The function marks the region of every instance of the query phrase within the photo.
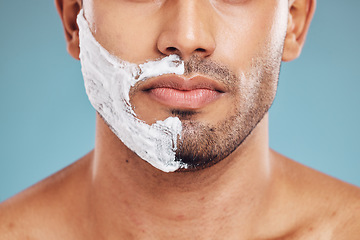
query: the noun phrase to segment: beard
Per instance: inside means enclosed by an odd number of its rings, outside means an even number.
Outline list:
[[[241,145],[256,127],[263,118],[270,108],[275,98],[281,64],[282,46],[279,50],[269,53],[265,56],[254,58],[249,72],[243,73],[238,76],[230,71],[227,67],[206,59],[201,59],[195,56],[185,63],[185,74],[200,73],[208,76],[220,82],[225,86],[232,96],[234,100],[233,110],[223,120],[211,125],[194,119],[198,113],[194,111],[184,111],[172,109],[171,113],[180,119],[183,127],[181,137],[178,141],[176,153],[176,160],[187,164],[187,168],[179,171],[192,171],[206,168],[212,166],[217,163],[226,158]]]

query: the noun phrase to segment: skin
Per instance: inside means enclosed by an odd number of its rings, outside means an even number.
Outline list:
[[[357,239],[360,234],[360,191],[357,187],[347,184],[295,162],[269,149],[268,138],[268,116],[266,112],[246,139],[236,150],[216,164],[206,168],[188,172],[164,173],[154,168],[131,152],[112,132],[101,118],[97,116],[95,149],[75,163],[10,199],[0,204],[0,239],[318,239]],[[195,55],[218,62],[226,66],[233,72],[250,72],[252,58],[263,54],[261,46],[284,50],[278,57],[285,61],[293,60],[300,54],[315,7],[315,0],[268,0],[211,1],[205,0],[158,0],[154,1],[110,0],[84,0],[83,4],[75,0],[56,0],[58,11],[63,21],[69,53],[75,58],[79,56],[78,31],[75,21],[79,8],[84,7],[87,18],[98,41],[114,54],[128,61],[139,63],[174,53],[178,54],[186,61]],[[215,126],[234,112],[235,96],[242,97],[237,92],[206,107],[195,117],[197,121]],[[134,93],[131,100],[142,119],[149,123],[169,116],[169,109],[148,99],[144,93]],[[277,80],[273,77],[268,89],[270,98],[261,102],[262,107],[271,104]],[[243,86],[254,90],[254,82],[250,81]]]

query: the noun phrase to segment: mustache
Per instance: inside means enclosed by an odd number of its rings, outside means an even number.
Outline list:
[[[235,73],[232,72],[228,67],[213,60],[205,58],[202,58],[194,54],[190,59],[184,62],[184,66],[185,70],[184,75],[189,76],[196,74],[201,74],[205,76],[213,79],[223,84],[227,88],[232,87],[238,82],[238,78]]]

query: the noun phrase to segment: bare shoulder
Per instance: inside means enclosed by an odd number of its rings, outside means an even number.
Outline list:
[[[334,232],[334,239],[359,239],[360,233],[360,188],[347,184],[343,187],[339,186],[337,190],[334,193],[334,197],[336,201],[335,209],[339,209],[337,210],[338,216],[335,217],[336,221]]]
[[[316,239],[345,239],[349,240],[354,239],[358,239],[360,235],[360,188],[332,177],[303,165],[274,152],[274,154],[281,166],[283,179],[285,179],[287,192],[289,192],[294,203],[293,208],[297,208],[300,219],[304,219],[303,224],[308,229],[310,229],[315,233],[317,228],[323,236]]]
[[[68,216],[71,216],[71,212],[77,207],[72,203],[75,203],[77,197],[74,193],[74,188],[81,189],[81,181],[77,181],[79,176],[85,167],[86,161],[89,157],[89,154],[84,157],[73,164],[47,178],[0,204],[0,240],[11,239],[69,239],[66,235],[69,230],[60,229],[62,222],[69,222]],[[52,236],[55,232],[58,236]],[[77,182],[80,184],[73,184]]]

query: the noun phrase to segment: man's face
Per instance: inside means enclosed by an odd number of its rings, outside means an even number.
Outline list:
[[[185,62],[185,73],[183,77],[190,81],[196,77],[206,77],[214,88],[210,94],[205,92],[205,101],[177,104],[176,97],[168,96],[173,93],[167,89],[149,89],[149,81],[140,82],[130,92],[130,101],[133,109],[139,118],[149,124],[165,119],[170,116],[179,117],[183,125],[182,135],[178,145],[177,158],[188,164],[191,168],[203,168],[212,165],[228,156],[241,144],[267,112],[275,97],[288,15],[288,0],[120,0],[84,0],[85,16],[90,24],[95,38],[111,53],[129,62],[139,63],[160,58],[172,54],[178,54]]]

